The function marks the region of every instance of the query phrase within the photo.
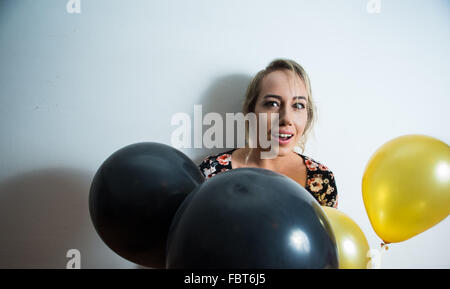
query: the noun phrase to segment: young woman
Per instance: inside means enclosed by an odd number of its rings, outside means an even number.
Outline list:
[[[309,77],[302,67],[293,60],[281,59],[276,59],[254,77],[248,87],[243,106],[244,115],[251,112],[256,114],[265,113],[269,116],[267,128],[267,135],[271,138],[275,138],[278,142],[279,147],[277,157],[266,159],[260,157],[262,149],[259,145],[255,148],[251,148],[247,145],[243,148],[237,148],[218,154],[206,157],[199,166],[206,179],[210,178],[222,172],[233,169],[245,167],[253,167],[269,169],[289,177],[301,185],[314,196],[321,205],[337,208],[337,190],[333,173],[324,165],[304,155],[297,152],[298,148],[304,151],[305,142],[314,122],[316,111],[311,92]],[[271,133],[270,120],[271,113],[278,113],[279,121],[279,133]]]

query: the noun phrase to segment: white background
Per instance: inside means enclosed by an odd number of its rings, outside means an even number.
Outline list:
[[[0,268],[66,268],[66,251],[74,247],[81,251],[81,268],[134,268],[138,266],[119,257],[104,244],[93,229],[88,212],[89,185],[95,172],[109,155],[123,146],[140,141],[151,141],[170,144],[170,136],[175,127],[169,123],[175,112],[185,112],[193,116],[193,104],[203,104],[203,112],[239,112],[247,84],[252,76],[276,57],[293,58],[309,72],[318,109],[318,123],[305,153],[330,167],[335,174],[339,193],[339,208],[359,224],[373,249],[379,248],[380,240],[372,229],[362,202],[361,183],[364,168],[372,153],[385,142],[397,136],[413,133],[430,135],[450,144],[450,2],[445,0],[422,1],[382,0],[380,13],[367,13],[368,0],[292,1],[251,1],[223,0],[155,1],[81,0],[81,13],[68,14],[66,1],[56,0],[0,1]],[[431,229],[407,241],[391,245],[382,258],[382,268],[450,268],[450,234],[448,218]],[[226,149],[182,149],[197,165],[204,156]]]

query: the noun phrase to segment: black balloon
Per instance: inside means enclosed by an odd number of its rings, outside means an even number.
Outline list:
[[[188,194],[205,180],[197,166],[183,153],[167,145],[149,142],[135,144],[124,147],[113,154],[101,165],[92,181],[89,198],[89,208],[92,221],[97,232],[101,238],[111,249],[124,258],[140,265],[157,268],[164,268],[166,243],[171,222],[179,206]]]
[[[334,235],[323,210],[310,193],[290,178],[269,170],[257,168],[239,168],[218,174],[197,187],[184,201],[173,220],[170,231],[167,246],[166,268],[260,269],[338,268],[337,246]]]

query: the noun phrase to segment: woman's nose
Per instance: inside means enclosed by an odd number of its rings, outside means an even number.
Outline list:
[[[292,123],[292,116],[289,107],[285,106],[284,106],[280,108],[279,113],[279,124],[280,126],[284,126],[291,125]]]

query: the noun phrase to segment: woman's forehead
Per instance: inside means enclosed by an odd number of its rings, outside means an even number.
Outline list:
[[[272,72],[268,74],[262,79],[261,88],[261,94],[271,93],[274,94],[282,94],[282,96],[286,94],[292,94],[292,96],[303,96],[307,97],[307,93],[305,84],[303,80],[295,73],[291,71],[285,70],[278,70]]]

